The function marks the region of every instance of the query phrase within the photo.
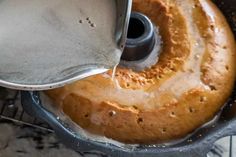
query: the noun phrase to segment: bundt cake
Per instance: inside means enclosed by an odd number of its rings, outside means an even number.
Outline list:
[[[209,0],[133,0],[133,11],[139,12],[144,14],[150,18],[152,22],[159,30],[160,35],[163,42],[158,62],[154,65],[144,70],[138,72],[127,68],[118,66],[112,78],[112,69],[106,73],[92,76],[61,88],[48,91],[46,93],[54,102],[58,106],[75,122],[84,129],[92,133],[102,135],[124,143],[139,143],[143,144],[160,143],[182,138],[213,118],[227,100],[231,93],[234,85],[236,70],[236,51],[235,40],[231,31],[224,17],[215,5]]]

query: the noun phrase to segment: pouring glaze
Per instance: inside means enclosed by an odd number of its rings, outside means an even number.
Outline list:
[[[0,2],[0,18],[1,22],[0,27],[0,45],[1,49],[0,56],[0,85],[5,87],[24,90],[42,90],[59,87],[76,80],[84,78],[88,76],[104,72],[108,69],[112,68],[119,63],[125,41],[131,7],[131,0],[102,0],[98,1],[94,0],[54,0],[50,1],[44,0],[39,1],[37,0],[5,0]]]

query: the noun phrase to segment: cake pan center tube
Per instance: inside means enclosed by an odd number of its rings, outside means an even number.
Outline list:
[[[146,16],[143,14],[136,12],[132,12],[131,15],[129,23],[127,38],[125,47],[123,52],[121,58],[120,66],[122,66],[133,69],[133,70],[140,71],[153,65],[158,61],[158,59],[161,47],[161,38],[158,31],[158,27],[154,26],[150,19]]]

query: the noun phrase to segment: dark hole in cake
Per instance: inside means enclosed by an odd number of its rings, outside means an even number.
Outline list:
[[[164,133],[168,130],[166,128],[162,128],[162,133]]]
[[[143,122],[143,118],[139,117],[137,120],[137,123],[142,123]]]
[[[229,66],[227,65],[226,64],[225,69],[228,71],[229,70]]]
[[[137,110],[139,108],[136,106],[132,106],[133,108]]]
[[[112,110],[113,111],[109,111],[109,116],[111,117],[117,114],[116,113],[116,112]]]
[[[176,112],[171,112],[171,114],[169,114],[173,117],[176,116],[175,113]]]
[[[214,30],[214,25],[210,25],[210,28],[213,32]]]
[[[213,85],[211,85],[209,86],[212,91],[216,91],[217,90],[215,86]]]
[[[206,97],[202,96],[200,98],[200,102],[205,102],[206,101]]]
[[[175,67],[171,67],[170,70],[174,72],[178,71],[177,70]]]
[[[195,109],[191,107],[189,107],[189,112],[192,113],[196,110]]]
[[[84,117],[87,118],[89,117],[89,114],[85,114]]]
[[[162,79],[162,77],[163,76],[159,75],[158,74],[157,79]]]

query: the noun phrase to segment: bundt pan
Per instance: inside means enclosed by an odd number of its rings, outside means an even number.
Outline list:
[[[181,141],[167,145],[150,145],[130,146],[132,145],[119,146],[114,143],[112,144],[108,142],[98,142],[90,140],[85,138],[81,135],[68,123],[64,121],[60,118],[54,112],[50,112],[48,108],[44,107],[40,98],[40,92],[30,92],[24,91],[21,93],[22,99],[22,104],[25,110],[30,114],[47,122],[55,131],[55,132],[64,144],[76,151],[83,152],[95,152],[103,156],[122,157],[189,157],[206,157],[208,153],[212,147],[214,142],[223,137],[231,135],[236,135],[236,85],[232,94],[225,106],[219,114],[219,118],[213,122],[200,128],[187,138]],[[230,24],[236,38],[236,0],[213,0],[222,11]]]

